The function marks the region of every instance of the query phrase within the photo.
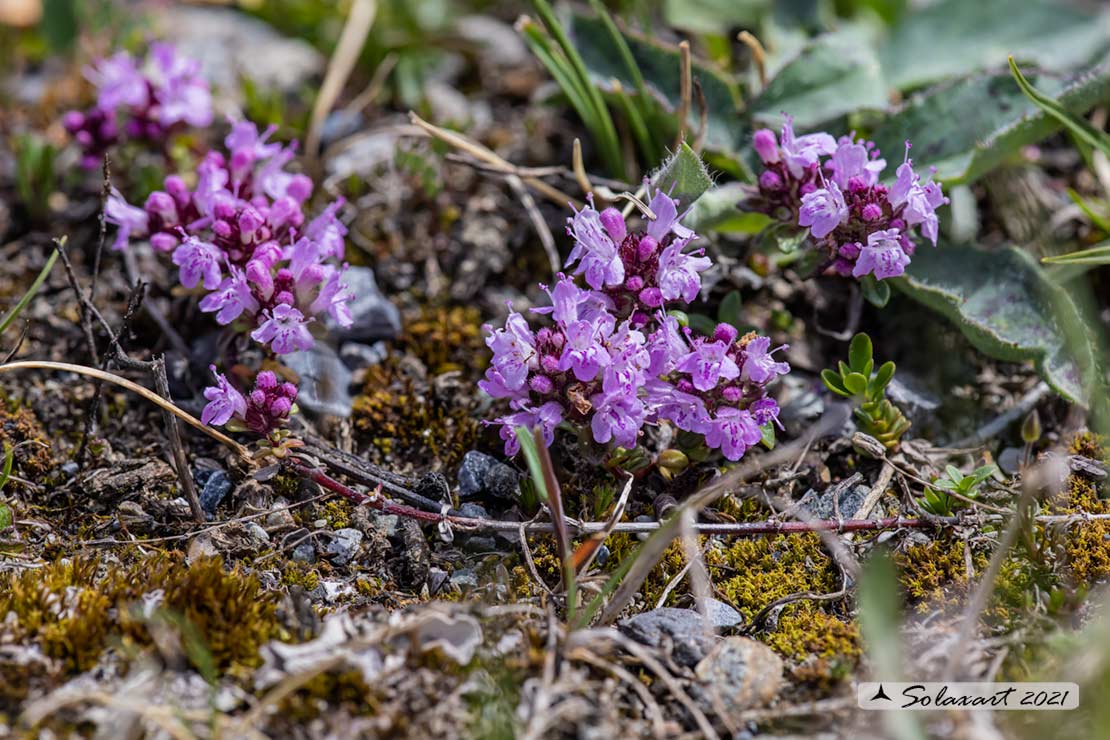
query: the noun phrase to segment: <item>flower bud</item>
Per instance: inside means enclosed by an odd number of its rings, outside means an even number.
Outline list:
[[[642,303],[651,308],[656,308],[662,305],[664,301],[662,293],[659,288],[652,287],[643,289],[638,296]]]
[[[1020,429],[1022,441],[1026,444],[1032,444],[1036,442],[1041,438],[1042,432],[1042,427],[1038,411],[1034,407],[1023,421]]]
[[[777,191],[783,189],[783,182],[780,176],[775,172],[768,170],[762,173],[759,177],[759,185],[762,189],[770,191]]]
[[[287,398],[294,401],[298,395],[298,389],[296,385],[289,382],[285,382],[280,387],[280,392]]]
[[[176,248],[179,243],[179,239],[170,233],[162,232],[151,235],[150,240],[151,245],[155,251],[162,252],[169,252]]]
[[[529,380],[529,386],[531,390],[541,395],[546,395],[551,393],[554,389],[554,385],[550,378],[545,375],[541,375],[537,374],[532,376]]]
[[[257,388],[251,392],[250,397],[251,403],[257,407],[262,408],[266,402],[267,398],[265,391]]]
[[[729,403],[734,404],[739,402],[743,397],[743,392],[741,388],[736,386],[728,386],[722,390],[721,394],[723,399]]]
[[[625,288],[632,292],[638,292],[643,288],[644,284],[643,278],[634,274],[628,278],[625,283]]]
[[[623,242],[627,235],[627,229],[624,217],[618,209],[610,207],[603,210],[599,215],[600,222],[612,240],[618,245]]]
[[[222,220],[218,220],[213,223],[211,228],[213,232],[217,237],[225,239],[230,238],[232,231],[230,224]]]
[[[838,255],[848,260],[853,260],[857,258],[861,250],[861,245],[857,243],[845,243],[839,247]]]
[[[738,331],[735,327],[728,323],[722,322],[715,327],[714,334],[714,339],[724,342],[727,345],[731,345],[736,339],[738,335]]]
[[[642,262],[648,260],[655,252],[659,245],[657,240],[650,236],[643,236],[640,240],[637,246],[637,259]]]
[[[763,162],[766,164],[772,164],[779,161],[779,153],[777,139],[774,133],[768,129],[761,129],[754,134],[753,139],[753,146]]]
[[[64,114],[62,121],[65,128],[71,135],[77,131],[82,128],[85,122],[85,115],[78,111],[74,110]]]
[[[292,403],[288,397],[279,397],[270,402],[269,409],[271,416],[279,418],[284,417],[288,414],[292,407]]]
[[[256,377],[255,382],[256,388],[266,391],[275,389],[277,386],[277,377],[275,373],[271,371],[260,371]]]
[[[166,226],[172,226],[178,224],[178,216],[176,203],[170,194],[160,191],[153,191],[148,197],[145,203],[144,207],[147,212],[158,216]]]
[[[875,221],[882,216],[882,207],[875,203],[868,203],[861,209],[861,216],[864,221],[869,222]]]
[[[540,366],[543,371],[548,374],[554,374],[558,373],[559,358],[554,355],[543,355],[540,359]]]
[[[313,183],[310,177],[302,174],[298,174],[293,177],[286,190],[287,195],[299,203],[303,203],[311,194],[313,189]]]

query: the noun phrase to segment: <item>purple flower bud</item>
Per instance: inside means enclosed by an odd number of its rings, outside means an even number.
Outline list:
[[[190,197],[189,189],[181,177],[174,175],[170,175],[164,179],[164,190],[172,196],[178,205],[184,205],[189,201]]]
[[[656,308],[663,305],[664,300],[662,292],[659,288],[649,287],[641,291],[638,297],[642,303],[649,307]]]
[[[602,225],[614,243],[619,244],[626,238],[627,232],[626,221],[618,209],[610,207],[602,211],[599,216]]]
[[[647,261],[655,252],[659,245],[658,241],[649,235],[645,235],[640,240],[637,246],[637,259],[642,262]]]
[[[263,390],[257,388],[250,393],[250,401],[257,406],[261,406],[266,403],[267,395]]]
[[[545,375],[535,374],[529,380],[529,386],[531,390],[541,395],[546,395],[551,393],[554,389],[554,385],[550,378]]]
[[[62,119],[63,125],[69,133],[73,134],[83,127],[85,120],[85,115],[78,111],[74,110],[65,113]]]
[[[313,188],[313,182],[308,176],[301,174],[293,176],[285,193],[298,202],[303,202],[311,195]]]
[[[280,387],[280,392],[287,398],[294,400],[298,397],[298,389],[296,385],[289,382],[285,382]]]
[[[151,245],[155,251],[162,252],[170,252],[174,250],[179,243],[179,239],[172,234],[165,232],[160,232],[151,235],[150,240]]]
[[[272,416],[280,418],[286,416],[290,411],[292,407],[292,403],[288,397],[278,397],[269,403],[269,411]]]
[[[172,226],[178,224],[178,216],[177,205],[172,196],[165,192],[159,191],[154,191],[148,197],[144,205],[145,210],[152,215],[156,215],[161,218],[165,226]]]
[[[292,307],[295,303],[295,298],[291,291],[283,290],[276,295],[275,300],[276,304],[286,304]]]
[[[692,382],[688,379],[682,378],[675,383],[675,387],[679,392],[690,394],[695,392],[696,390]]]
[[[218,220],[213,223],[211,228],[214,234],[218,237],[224,239],[230,238],[233,232],[232,227],[226,221]]]
[[[543,371],[548,374],[556,374],[560,372],[559,367],[559,357],[554,355],[543,355],[540,359],[540,366]]]
[[[882,209],[878,204],[872,203],[868,203],[862,208],[861,215],[864,221],[871,222],[876,220],[882,216]]]
[[[738,335],[738,331],[735,327],[728,323],[722,322],[715,327],[714,334],[714,338],[719,341],[723,342],[727,345],[731,345],[735,340]]]
[[[266,391],[273,390],[278,386],[276,373],[269,371],[260,371],[256,377],[255,382],[256,388]]]
[[[761,129],[754,134],[753,139],[753,145],[764,164],[772,164],[779,161],[779,152],[777,139],[774,133],[768,129]]]
[[[255,208],[246,208],[240,213],[238,221],[240,232],[240,237],[243,243],[248,243],[253,235],[263,224],[264,220]]]
[[[839,247],[838,255],[848,260],[853,260],[858,257],[861,247],[860,243],[845,243]]]
[[[775,171],[765,170],[759,177],[759,186],[765,190],[774,192],[783,189],[783,182],[780,176]]]
[[[736,386],[728,386],[721,391],[722,398],[729,403],[738,403],[743,397],[743,392],[741,388]]]
[[[644,284],[643,278],[639,276],[633,275],[626,280],[625,284],[625,288],[631,292],[638,292],[643,288]]]

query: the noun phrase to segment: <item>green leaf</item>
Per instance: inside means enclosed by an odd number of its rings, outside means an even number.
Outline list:
[[[866,275],[860,282],[860,287],[864,298],[870,303],[878,308],[884,308],[889,301],[891,293],[891,289],[888,283],[884,280],[878,280],[870,275]]]
[[[886,361],[878,370],[874,377],[869,383],[868,392],[869,397],[876,398],[880,396],[893,377],[896,369],[895,363],[891,361]]]
[[[851,340],[849,348],[849,365],[851,369],[861,373],[868,362],[873,356],[873,350],[872,343],[869,336],[864,333],[857,333]]]
[[[853,372],[843,377],[843,381],[844,387],[854,395],[864,395],[867,389],[867,379],[860,373]]]
[[[732,290],[722,300],[718,310],[718,321],[729,324],[737,328],[743,325],[742,310],[742,299],[739,290]]]
[[[1023,93],[1048,115],[1053,118],[1079,140],[1092,147],[1100,149],[1105,155],[1110,156],[1110,136],[1092,126],[1084,120],[1073,115],[1056,101],[1036,90],[1024,76],[1011,55],[1009,62],[1011,73]]]
[[[705,143],[707,149],[725,153],[732,157],[749,146],[748,133],[737,122],[737,112],[741,101],[738,84],[721,71],[695,60],[692,66],[692,76],[700,85],[707,104],[707,125]],[[630,31],[623,31],[633,59],[644,79],[652,81],[649,90],[670,120],[655,123],[669,127],[668,134],[674,131],[673,115],[679,109],[681,100],[681,72],[678,48]],[[635,82],[628,73],[620,54],[615,53],[608,29],[600,18],[575,13],[570,16],[567,28],[595,84],[603,90],[612,92],[611,80],[618,79],[625,88],[635,89]],[[692,104],[687,130],[693,132],[698,128],[698,107]]]
[[[76,0],[44,0],[42,10],[41,30],[51,49],[55,51],[69,51],[73,46],[79,32],[79,26]]]
[[[1069,187],[1066,191],[1069,197],[1084,213],[1092,222],[1095,226],[1105,233],[1110,233],[1110,214],[1101,214],[1078,193],[1073,189]],[[1102,207],[1105,208],[1106,204],[1102,203]]]
[[[864,109],[884,110],[888,105],[887,90],[878,59],[867,40],[857,31],[842,31],[821,36],[808,43],[795,59],[785,65],[751,104],[750,111],[755,124],[776,128],[781,124],[783,111],[793,116],[795,126],[800,129],[812,128],[848,113]]]
[[[46,263],[32,284],[16,304],[0,321],[0,333],[1,335],[22,312],[38,292],[50,273],[58,257],[58,252],[56,248],[51,254]],[[65,239],[64,238],[58,242],[60,247],[64,247]]]
[[[12,509],[6,504],[0,504],[0,530],[6,529],[12,525],[14,519]]]
[[[1074,303],[1067,292],[1047,279],[1042,269],[1024,252],[1013,247],[989,252],[966,247],[944,247],[936,249],[926,247],[918,250],[905,276],[894,279],[896,287],[906,294],[950,319],[977,349],[994,358],[1009,361],[1033,361],[1038,371],[1053,389],[1068,400],[1083,403],[1086,398],[1086,376],[1095,356],[1090,337]]]
[[[1008,73],[996,73],[962,78],[916,95],[877,127],[872,136],[889,161],[896,162],[906,140],[912,141],[915,161],[923,166],[935,166],[937,179],[952,184],[974,180],[999,164],[1022,147],[1042,139],[1060,127],[1059,122],[1049,116],[1022,93]],[[1081,113],[1110,98],[1110,63],[1104,63],[1087,72],[1064,79],[1044,76],[1035,79],[1038,89],[1071,113]]]
[[[3,467],[0,471],[0,491],[2,491],[10,478],[14,460],[14,448],[9,442],[4,441],[4,458]]]
[[[850,397],[852,394],[845,389],[841,380],[841,376],[832,370],[828,369],[822,369],[820,376],[825,386],[832,392],[845,397]]]
[[[1047,70],[1061,72],[1088,64],[1104,49],[1108,32],[1107,13],[1096,15],[1079,9],[1079,3],[1064,3],[1053,0],[943,0],[907,15],[892,31],[880,50],[883,69],[892,87],[903,90],[917,88],[946,78],[1003,66],[1009,53]]]
[[[945,467],[946,474],[951,481],[958,484],[963,480],[963,476],[959,469],[950,464]]]
[[[685,208],[696,202],[698,198],[712,186],[712,181],[705,165],[699,156],[684,141],[677,150],[652,177],[653,187],[668,193],[680,203],[680,208]]]
[[[770,216],[761,213],[739,210],[738,204],[748,196],[747,186],[737,181],[711,187],[693,204],[692,208],[682,222],[699,233],[710,232],[740,234],[757,234],[770,226],[773,222]]]
[[[1048,264],[1075,265],[1090,265],[1095,266],[1099,265],[1110,264],[1110,239],[1090,248],[1066,254],[1042,258],[1042,262]]]
[[[776,443],[776,431],[773,422],[769,422],[760,427],[761,433],[761,443],[767,450],[773,450]]]

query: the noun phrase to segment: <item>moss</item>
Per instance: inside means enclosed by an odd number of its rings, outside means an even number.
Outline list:
[[[711,547],[706,553],[706,562],[721,595],[745,617],[749,619],[765,606],[783,597],[801,592],[828,593],[839,589],[839,574],[835,565],[822,548],[819,536],[814,533],[797,536],[779,536],[753,539],[739,539],[725,547]]]
[[[922,613],[941,605],[953,605],[966,593],[968,585],[967,560],[965,553],[966,544],[963,540],[948,538],[911,546],[896,555],[895,559],[900,571],[899,580],[906,593]],[[972,553],[972,568],[975,573],[985,568],[988,558],[984,553]]]
[[[5,395],[0,394],[0,461],[5,446],[10,445],[13,449],[13,473],[17,478],[21,478],[34,482],[40,481],[54,466],[54,462],[48,436],[31,409],[20,406]],[[14,488],[22,486],[17,480],[11,480],[8,484]]]
[[[1070,525],[1063,539],[1065,567],[1075,585],[1086,585],[1110,577],[1110,520],[1091,520]],[[1073,474],[1067,478],[1064,493],[1050,508],[1052,513],[1065,514],[1110,514],[1110,501],[1102,498],[1097,485],[1085,476]],[[1080,454],[1095,460],[1105,459],[1107,452],[1104,439],[1089,432],[1077,434],[1069,446],[1073,454]]]
[[[158,594],[157,608],[191,626],[189,631],[199,637],[212,660],[220,667],[257,665],[260,645],[278,634],[275,599],[262,589],[257,579],[236,569],[226,573],[220,558],[204,558],[187,565],[179,554],[158,553],[125,565],[110,565],[89,557],[55,562],[43,568],[12,575],[0,581],[0,613],[15,615],[1,627],[4,639],[38,643],[45,654],[62,662],[68,672],[92,669],[105,648],[118,642],[124,647],[149,645],[152,641],[147,627],[151,620],[136,607]]]
[[[318,718],[325,712],[336,714],[342,711],[355,716],[374,713],[379,704],[370,688],[365,682],[360,670],[324,671],[309,680],[292,694],[280,702],[282,720],[301,723]]]
[[[651,570],[641,587],[640,591],[647,608],[653,608],[659,601],[668,585],[685,567],[687,561],[682,541],[676,539],[665,550],[657,565]],[[612,572],[627,558],[634,556],[641,541],[630,533],[615,533],[609,537],[606,543],[610,550],[610,556],[604,567],[605,571]],[[664,605],[671,605],[677,597],[686,592],[676,588],[668,597]]]
[[[351,514],[350,516],[351,505],[349,501],[345,500],[334,499],[326,502],[318,507],[319,510],[317,518],[325,520],[330,528],[335,529],[347,528],[351,526]]]
[[[809,683],[827,684],[844,679],[858,663],[862,653],[861,637],[858,625],[822,611],[811,602],[800,602],[786,608],[778,621],[776,629],[762,638],[767,645],[792,662],[790,672],[796,680]]]
[[[308,564],[287,559],[285,567],[282,573],[282,583],[287,586],[299,586],[307,591],[311,591],[318,587],[320,579],[319,573],[313,567]]]
[[[1075,435],[1069,444],[1069,453],[1080,455],[1096,460],[1101,460],[1106,459],[1107,453],[1107,446],[1105,438],[1090,431],[1084,431]]]
[[[481,427],[468,406],[460,404],[461,395],[456,391],[437,392],[434,387],[418,387],[417,381],[402,370],[400,362],[394,357],[368,370],[364,392],[354,399],[352,414],[355,428],[373,461],[379,463],[400,461],[424,468],[431,462],[436,468],[451,469],[456,467],[467,450],[472,449],[479,439]]]
[[[432,374],[438,375],[449,371],[464,371],[476,376],[483,371],[488,361],[488,352],[485,347],[481,332],[481,316],[477,308],[467,305],[451,307],[423,306],[419,319],[409,322],[401,341],[405,348],[419,358]]]

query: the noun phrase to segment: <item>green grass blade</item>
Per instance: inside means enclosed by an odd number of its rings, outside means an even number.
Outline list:
[[[1081,141],[1104,152],[1108,156],[1110,156],[1110,136],[1096,129],[1085,121],[1071,114],[1057,102],[1045,96],[1036,90],[1022,74],[1012,56],[1009,59],[1009,65],[1013,76],[1022,92],[1048,115],[1056,119],[1070,132]]]
[[[1041,263],[1061,265],[1090,265],[1094,266],[1110,264],[1110,240],[1090,248],[1065,254],[1042,258]]]
[[[3,468],[0,472],[0,491],[2,491],[10,478],[14,460],[14,448],[9,442],[4,441],[4,459]]]
[[[1096,212],[1087,201],[1072,188],[1067,188],[1067,193],[1069,197],[1084,213],[1092,222],[1096,226],[1105,233],[1110,234],[1110,218]]]
[[[17,303],[0,321],[0,333],[6,330],[22,312],[38,292],[50,273],[58,257],[58,251],[54,250],[30,287]]]

